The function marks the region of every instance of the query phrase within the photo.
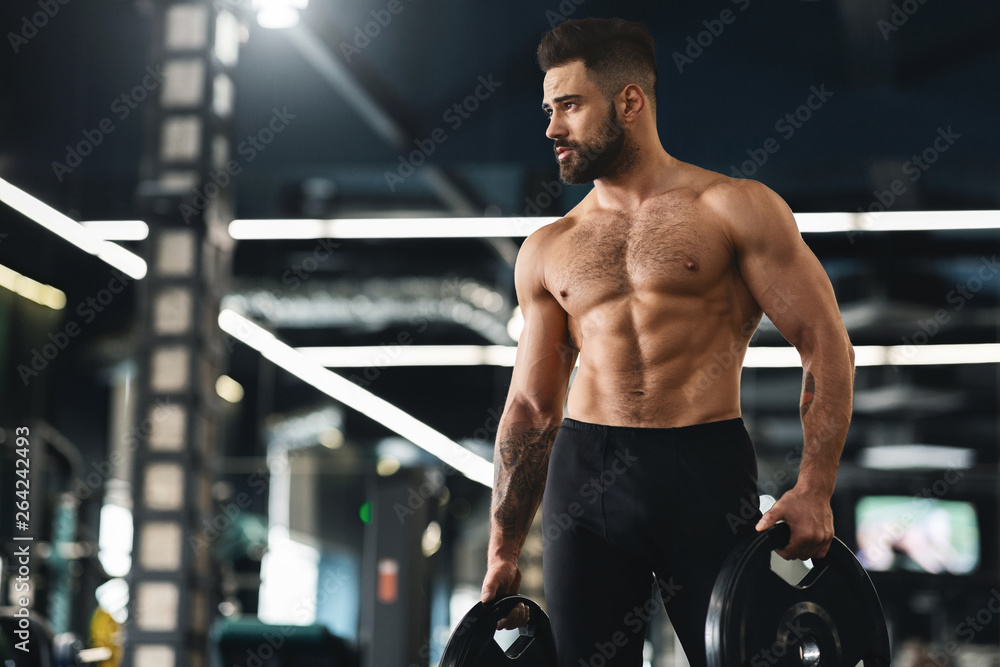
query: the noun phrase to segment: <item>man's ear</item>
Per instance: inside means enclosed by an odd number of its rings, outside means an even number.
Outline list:
[[[627,122],[636,120],[641,116],[642,112],[646,110],[648,105],[648,101],[645,94],[639,86],[635,84],[628,84],[620,94],[623,102],[622,111],[624,119]]]

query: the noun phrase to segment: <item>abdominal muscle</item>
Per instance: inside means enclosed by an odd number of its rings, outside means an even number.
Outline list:
[[[673,300],[649,312],[628,300],[619,304],[603,304],[598,313],[589,313],[570,327],[579,351],[579,366],[568,395],[568,416],[579,421],[611,425],[658,428],[683,426],[740,417],[740,371],[750,335],[742,336],[740,324],[730,321],[730,308],[712,314],[703,299],[684,304]]]

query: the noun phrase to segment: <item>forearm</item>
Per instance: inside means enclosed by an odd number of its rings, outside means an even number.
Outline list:
[[[845,337],[833,338],[818,345],[814,353],[803,355],[803,388],[800,404],[804,441],[798,483],[803,489],[829,497],[833,494],[838,466],[851,419],[853,396],[854,363],[853,349]]]
[[[516,562],[519,556],[544,490],[550,452],[559,424],[556,418],[547,419],[510,408],[500,422],[494,458],[495,473],[491,509],[491,525],[488,561],[501,560]]]

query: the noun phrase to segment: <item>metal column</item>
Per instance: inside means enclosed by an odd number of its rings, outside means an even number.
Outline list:
[[[232,217],[231,183],[237,164],[230,159],[235,67],[239,49],[240,21],[220,3],[209,0],[159,0],[151,4],[153,35],[148,72],[158,82],[149,104],[137,204],[151,231],[145,248],[149,269],[138,296],[138,368],[136,422],[140,436],[135,444],[133,486],[134,540],[125,659],[127,667],[202,667],[207,664],[207,633],[217,603],[208,549],[195,535],[213,510],[210,467],[218,429],[215,383],[226,361],[225,339],[217,324],[219,302],[230,274],[231,244],[226,228]]]

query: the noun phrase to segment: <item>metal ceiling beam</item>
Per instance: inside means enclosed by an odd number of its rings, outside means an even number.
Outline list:
[[[300,54],[358,114],[385,143],[396,150],[404,151],[410,149],[415,138],[406,128],[403,123],[390,112],[323,40],[308,27],[301,24],[283,31],[290,43]],[[465,215],[479,215],[484,208],[476,203],[450,175],[434,165],[426,165],[422,167],[426,181],[445,205],[455,213]]]
[[[302,56],[388,145],[396,150],[405,151],[411,148],[415,138],[405,126],[352,71],[326,42],[309,28],[301,24],[284,31],[291,44]],[[457,215],[481,215],[485,207],[468,194],[462,184],[440,167],[426,163],[421,169],[421,176],[445,207]],[[508,239],[486,239],[488,243],[503,261],[512,266],[516,257],[518,245]],[[324,31],[332,37],[335,31]]]

